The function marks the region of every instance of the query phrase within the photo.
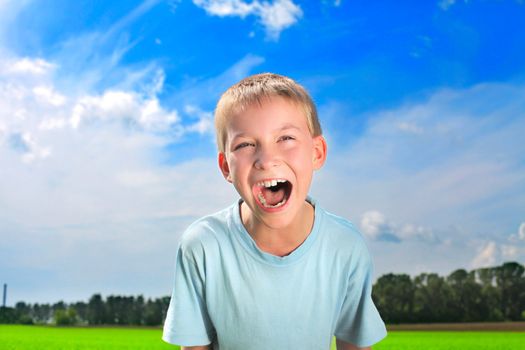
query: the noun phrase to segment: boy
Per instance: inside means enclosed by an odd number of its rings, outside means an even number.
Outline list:
[[[313,172],[324,165],[327,150],[313,102],[305,90],[291,79],[273,74],[259,74],[242,80],[228,89],[219,100],[215,113],[219,167],[226,180],[234,185],[241,198],[235,204],[220,212],[203,218],[192,224],[183,235],[177,255],[174,288],[164,328],[163,339],[170,343],[182,345],[184,349],[219,349],[223,350],[296,349],[328,350],[335,334],[338,349],[357,349],[370,347],[386,335],[385,327],[371,299],[371,260],[363,239],[351,223],[324,211],[308,194]]]

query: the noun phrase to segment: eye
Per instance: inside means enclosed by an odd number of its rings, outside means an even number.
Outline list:
[[[239,144],[234,147],[234,151],[236,151],[236,150],[251,146],[253,146],[253,144],[248,142],[243,142]]]
[[[296,139],[292,136],[288,135],[283,135],[285,136],[281,136],[279,139],[279,141],[285,141],[294,140]]]

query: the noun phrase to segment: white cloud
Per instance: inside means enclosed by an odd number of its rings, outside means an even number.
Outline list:
[[[143,169],[145,170],[138,170],[132,171],[128,170],[124,170],[121,172],[116,174],[116,180],[121,184],[125,186],[139,188],[145,186],[154,186],[158,184],[162,180],[160,176],[153,171]]]
[[[181,120],[176,110],[163,108],[157,96],[162,90],[164,79],[164,72],[154,71],[153,76],[144,86],[142,93],[132,90],[118,90],[108,89],[100,94],[85,93],[80,95],[70,94],[57,88],[54,75],[47,74],[57,66],[41,59],[20,58],[12,59],[0,59],[0,62],[10,62],[3,67],[9,67],[0,72],[0,143],[28,162],[53,156],[53,149],[57,147],[56,132],[65,128],[69,130],[84,127],[93,127],[102,129],[104,125],[119,124],[118,128],[132,132],[165,133],[165,142],[171,142],[186,133],[196,132],[203,133],[212,132],[203,121],[194,129],[184,129],[181,125]],[[11,67],[20,67],[15,71]],[[23,77],[17,74],[23,72]]]
[[[196,132],[202,135],[208,133],[213,135],[214,130],[213,113],[209,111],[202,111],[199,107],[192,105],[185,105],[185,113],[193,117],[198,119],[196,122],[186,127],[186,131]]]
[[[62,88],[54,76],[29,69],[23,75],[0,71],[0,208],[0,240],[9,242],[1,247],[0,264],[13,286],[23,286],[29,277],[34,285],[16,294],[18,299],[32,302],[55,301],[56,293],[46,287],[50,284],[64,286],[60,298],[78,300],[79,293],[87,298],[94,292],[119,293],[136,293],[139,289],[147,295],[157,296],[169,293],[174,247],[184,228],[196,217],[212,212],[233,202],[236,196],[230,185],[221,176],[212,153],[206,160],[195,159],[170,165],[163,164],[163,148],[189,133],[209,134],[211,139],[210,113],[195,107],[188,107],[182,115],[191,115],[186,124],[177,110],[162,107],[156,93],[162,90],[163,75],[152,72],[153,78],[145,80],[144,84],[154,84],[141,90],[104,89],[100,94],[71,92]],[[163,271],[164,276],[152,285],[150,267],[144,268],[143,261],[147,261]],[[66,286],[78,285],[80,292]],[[129,276],[130,269],[136,270],[136,276]],[[35,288],[43,293],[33,294]]]
[[[470,265],[472,268],[476,268],[492,266],[511,260],[519,260],[525,256],[525,247],[515,244],[510,244],[500,243],[493,241],[489,241],[477,246],[477,253],[471,261]]]
[[[3,73],[1,70],[0,73],[6,74],[20,74],[41,75],[46,74],[52,71],[56,66],[53,64],[43,59],[39,58],[30,58],[26,57],[21,59],[11,60],[7,60],[3,62]]]
[[[6,219],[22,221],[24,213],[28,215],[32,224],[49,225],[48,218],[57,225],[64,219],[60,212],[69,212],[66,221],[72,224],[84,219],[97,221],[102,218],[129,214],[149,216],[148,210],[117,209],[125,207],[118,202],[127,196],[125,187],[141,187],[145,193],[155,193],[155,199],[170,192],[164,188],[180,182],[177,175],[154,163],[159,160],[162,148],[186,134],[195,133],[212,135],[211,113],[193,107],[186,110],[197,121],[183,126],[177,110],[163,108],[155,93],[162,91],[163,74],[156,74],[157,78],[151,80],[153,87],[144,89],[148,95],[135,91],[107,90],[100,94],[69,95],[64,91],[59,91],[52,77],[37,71],[28,70],[23,78],[13,76],[6,72],[0,75],[0,156],[4,170],[0,191],[10,210],[3,213]],[[39,198],[56,198],[57,203],[69,203],[55,208],[38,209]],[[98,202],[95,193],[114,193],[114,198]],[[150,174],[161,173],[157,182]],[[130,198],[124,201],[135,207],[134,200]],[[183,215],[192,215],[187,210],[193,206],[187,205]],[[77,207],[79,215],[70,215]],[[173,199],[185,197],[171,194]],[[27,203],[24,198],[36,198]],[[12,191],[15,187],[25,190]],[[21,194],[27,189],[27,196]],[[145,199],[140,203],[150,203]],[[154,203],[151,208],[159,207]]]
[[[156,97],[146,98],[134,92],[118,91],[107,90],[102,96],[87,96],[79,98],[73,109],[71,120],[72,127],[77,128],[84,122],[88,123],[93,120],[119,120],[133,127],[137,126],[149,131],[167,131],[180,121],[176,111],[166,111],[160,105],[159,101]]]
[[[268,33],[271,38],[279,38],[280,32],[296,23],[302,16],[302,11],[300,7],[289,0],[278,0],[271,4],[264,2],[260,5],[259,15],[260,15],[262,23],[267,29]]]
[[[415,239],[431,243],[436,243],[440,241],[436,236],[431,228],[426,227],[418,225],[410,224],[404,224],[398,229],[397,234],[400,239],[406,240],[411,239]]]
[[[496,263],[496,256],[498,252],[496,243],[491,241],[487,243],[478,250],[478,253],[471,262],[471,268],[477,268],[494,266]]]
[[[37,86],[33,88],[33,92],[36,98],[43,102],[48,103],[54,106],[60,106],[64,105],[66,101],[66,97],[61,94],[56,92],[52,87],[46,86]]]
[[[8,135],[6,144],[14,151],[21,154],[21,160],[25,163],[30,163],[35,160],[47,158],[51,153],[50,149],[45,147],[41,146],[29,132],[13,132]]]
[[[26,290],[16,294],[18,299],[33,302],[56,301],[56,286],[62,286],[60,298],[78,300],[81,293],[87,299],[93,292],[122,293],[143,293],[153,296],[169,294],[174,253],[178,237],[191,221],[232,203],[236,197],[235,190],[221,177],[213,152],[208,159],[186,159],[183,155],[177,164],[167,163],[168,147],[193,134],[209,136],[211,146],[212,134],[211,112],[199,108],[202,96],[212,100],[229,83],[265,60],[261,57],[248,55],[216,78],[205,81],[191,80],[179,91],[170,91],[180,101],[161,101],[159,95],[163,93],[165,73],[157,62],[127,66],[120,63],[123,56],[135,43],[120,31],[157,2],[145,1],[127,16],[109,29],[74,37],[56,45],[57,50],[48,57],[18,57],[0,49],[0,233],[0,239],[5,242],[0,249],[0,265],[7,281]],[[152,265],[162,277],[151,280]],[[195,100],[187,101],[182,97],[193,92]]]
[[[436,243],[438,240],[431,229],[425,227],[407,223],[400,225],[387,219],[384,214],[375,210],[368,211],[363,214],[360,222],[360,226],[363,233],[372,240],[394,242],[399,242],[409,240],[416,240],[429,243]]]
[[[239,16],[243,18],[247,16],[256,12],[256,8],[259,6],[259,2],[247,3],[241,0],[194,0],[194,4],[205,9],[207,13],[218,16],[222,17],[227,16]]]
[[[47,130],[60,129],[61,129],[69,125],[68,121],[64,118],[54,118],[50,117],[42,121],[39,125],[39,129]]]
[[[508,241],[514,244],[518,244],[525,243],[525,222],[522,222],[520,225],[516,234],[510,234],[508,238]]]
[[[383,214],[377,211],[368,211],[363,214],[361,221],[361,229],[365,235],[373,239],[378,239],[384,232],[390,233],[389,226]]]
[[[221,17],[230,16],[236,16],[244,18],[250,15],[257,16],[266,30],[268,37],[272,39],[278,39],[281,32],[294,24],[302,17],[303,13],[300,7],[290,0],[276,0],[272,2],[263,2],[256,0],[249,3],[241,0],[193,0],[194,4],[204,9],[208,14]]]
[[[106,293],[137,293],[137,289],[153,296],[169,294],[174,247],[181,233],[193,219],[233,203],[236,197],[235,191],[221,176],[212,153],[209,159],[195,159],[168,165],[165,161],[165,147],[192,133],[209,136],[212,144],[212,113],[189,103],[181,112],[163,106],[157,95],[163,91],[164,74],[158,67],[139,79],[135,89],[108,88],[94,94],[79,78],[78,88],[72,91],[64,87],[57,73],[63,69],[58,63],[50,64],[42,59],[12,58],[8,61],[15,67],[33,67],[29,69],[0,71],[0,154],[2,179],[0,187],[0,239],[10,242],[1,248],[0,263],[14,285],[21,285],[31,275],[35,285],[17,294],[18,298],[34,302],[55,301],[56,295],[50,288],[47,296],[30,292],[36,289],[45,293],[48,284],[64,286],[76,285],[89,296],[102,286]],[[213,86],[226,83],[221,80],[243,72],[262,60],[252,57],[235,65],[214,81]],[[151,284],[150,268],[134,261],[147,261],[165,271],[165,276]],[[67,299],[67,293],[78,296],[80,292],[65,288],[61,298]],[[129,268],[136,270],[137,276],[129,276]],[[130,286],[129,280],[136,281],[141,287]],[[47,71],[38,70],[34,67],[45,67]],[[38,62],[32,66],[26,62]]]

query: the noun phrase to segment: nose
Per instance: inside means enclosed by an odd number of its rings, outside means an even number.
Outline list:
[[[260,146],[257,151],[255,160],[254,165],[255,169],[264,170],[269,169],[278,165],[279,161],[278,153],[271,147],[267,146]]]

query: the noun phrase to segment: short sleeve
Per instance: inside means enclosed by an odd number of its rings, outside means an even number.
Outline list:
[[[205,276],[202,265],[199,267],[194,254],[183,249],[179,248],[177,253],[174,284],[172,295],[165,322],[162,339],[168,343],[186,346],[190,346],[207,345],[211,343],[215,333],[206,308],[204,288]]]
[[[386,328],[372,299],[371,294],[372,289],[373,267],[370,255],[366,247],[363,242],[363,249],[361,249],[359,258],[356,265],[349,277],[348,285],[346,295],[336,327],[335,334],[336,338],[353,344],[359,347],[368,347],[378,342],[386,336]]]

